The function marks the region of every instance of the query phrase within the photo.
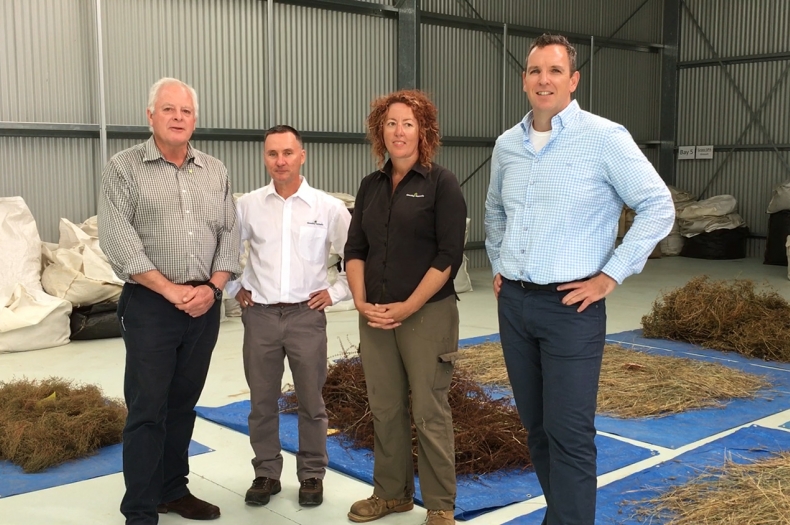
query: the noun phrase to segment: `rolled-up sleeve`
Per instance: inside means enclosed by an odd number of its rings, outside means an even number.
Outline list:
[[[100,247],[107,257],[113,270],[120,279],[133,283],[131,276],[157,269],[146,254],[142,241],[132,224],[139,196],[135,184],[128,179],[112,158],[103,170],[98,206],[98,232]]]
[[[435,211],[436,235],[438,251],[436,256],[431,263],[431,267],[441,271],[451,267],[451,279],[455,277],[463,261],[464,240],[467,214],[465,201],[458,181],[454,174],[447,170],[443,170],[439,178],[436,192]]]
[[[237,279],[240,275],[242,270],[239,262],[240,244],[240,235],[239,222],[237,219],[236,204],[234,202],[230,184],[226,173],[225,188],[225,195],[223,205],[223,210],[224,222],[218,234],[216,251],[212,264],[212,273],[217,272],[229,272],[231,275],[231,279]]]
[[[369,242],[362,227],[363,211],[365,204],[365,196],[368,178],[362,180],[362,182],[355,198],[354,209],[349,228],[344,251],[344,261],[357,259],[366,261],[369,249]]]

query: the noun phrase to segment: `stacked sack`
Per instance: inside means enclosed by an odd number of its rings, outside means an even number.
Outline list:
[[[769,218],[768,231],[764,260],[764,264],[779,265],[788,265],[788,258],[786,250],[787,239],[790,234],[790,181],[787,181],[774,188],[771,201],[766,212],[770,214]]]
[[[71,339],[94,339],[121,336],[116,314],[117,304],[124,283],[114,273],[106,256],[100,248],[98,234],[97,217],[93,216],[81,224],[77,225],[64,218],[60,219],[59,228],[60,237],[58,245],[52,246],[46,243],[42,245],[42,262],[44,268],[41,277],[42,286],[47,293],[69,301],[74,307],[71,317]]]
[[[676,256],[681,254],[685,239],[681,233],[679,224],[680,220],[678,216],[686,207],[697,201],[697,197],[690,193],[676,188],[672,186],[668,186],[672,197],[676,213],[676,217],[672,229],[665,239],[661,240],[659,245],[662,255],[667,256]]]
[[[35,350],[62,345],[69,342],[69,317],[73,306],[67,301],[48,294],[42,289],[40,277],[42,245],[34,218],[22,197],[0,197],[0,245],[3,249],[0,253],[0,352]]]
[[[737,201],[732,195],[719,195],[687,205],[677,216],[680,232],[686,239],[680,255],[688,257],[707,259],[731,259],[742,258],[746,256],[746,240],[748,236],[748,229],[745,225],[743,218],[737,213]]]

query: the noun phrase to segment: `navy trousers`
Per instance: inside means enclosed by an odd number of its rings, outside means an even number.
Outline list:
[[[500,334],[508,374],[521,420],[528,432],[528,444],[532,460],[547,502],[543,525],[594,525],[597,481],[596,470],[597,449],[594,442],[595,432],[594,421],[599,378],[605,338],[606,320],[604,299],[592,304],[581,313],[577,312],[578,305],[566,306],[561,303],[563,296],[570,292],[529,291],[512,282],[503,281],[498,303]]]
[[[141,285],[125,284],[119,301],[118,310],[126,352],[124,392],[128,415],[123,433],[123,470],[126,491],[120,506],[128,525],[154,525],[158,523],[157,505],[188,495],[188,450],[196,415],[194,409],[205,383],[212,352],[218,337],[220,305],[217,301],[204,316],[193,318],[179,310],[162,296]]]

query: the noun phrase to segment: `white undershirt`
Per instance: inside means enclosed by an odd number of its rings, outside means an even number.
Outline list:
[[[532,124],[529,129],[529,138],[536,152],[540,152],[540,151],[547,143],[551,135],[551,130],[545,131],[538,131],[534,129]]]

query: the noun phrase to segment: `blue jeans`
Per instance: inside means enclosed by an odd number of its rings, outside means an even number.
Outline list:
[[[544,525],[592,525],[595,520],[595,510],[597,479],[594,417],[606,328],[605,301],[601,300],[588,306],[582,313],[577,312],[578,305],[566,306],[561,303],[563,296],[570,292],[529,291],[512,282],[503,281],[498,303],[500,333],[508,375],[521,420],[528,432],[528,444],[532,460],[547,502]]]
[[[126,352],[124,391],[128,414],[123,434],[123,470],[126,491],[120,506],[128,525],[155,525],[158,521],[156,506],[187,495],[188,451],[196,415],[194,409],[205,383],[212,352],[218,337],[220,304],[216,303],[202,317],[194,318],[179,310],[162,296],[141,285],[125,284],[119,302],[118,311]]]

